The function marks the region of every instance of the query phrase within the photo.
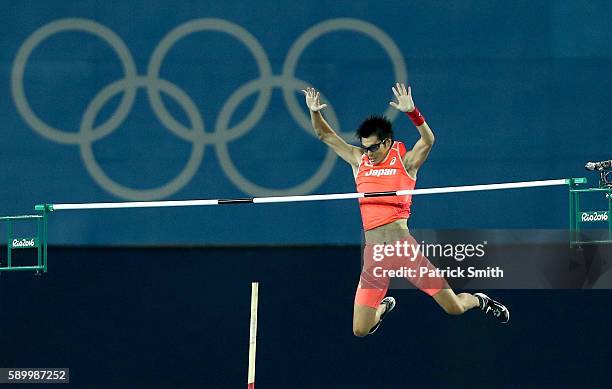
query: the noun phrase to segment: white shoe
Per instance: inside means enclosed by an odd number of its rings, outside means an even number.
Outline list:
[[[396,304],[396,300],[393,297],[389,296],[384,298],[381,302],[381,304],[385,304],[386,306],[385,310],[383,311],[377,324],[371,329],[370,328],[369,334],[373,334],[379,327],[383,319],[387,314],[393,310]]]
[[[491,313],[493,317],[497,318],[501,323],[508,323],[510,318],[510,313],[506,306],[482,293],[475,293],[474,295],[479,299],[480,309],[486,314]]]

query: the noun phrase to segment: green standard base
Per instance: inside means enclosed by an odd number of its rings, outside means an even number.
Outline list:
[[[43,210],[42,214],[38,215],[30,215],[10,216],[0,217],[0,222],[7,222],[7,249],[6,266],[0,266],[0,272],[5,271],[38,271],[47,272],[47,210]],[[12,251],[21,249],[37,249],[37,263],[35,266],[31,265],[25,266],[14,266],[12,262]],[[15,223],[31,222],[32,221],[36,222],[36,236],[20,236],[18,237],[13,234],[13,228]]]
[[[612,187],[579,188],[579,184],[586,184],[586,179],[569,179],[569,199],[570,247],[591,244],[605,244],[612,243]],[[590,241],[579,240],[582,224],[587,224],[598,223],[606,223],[608,227],[607,239],[602,239]],[[604,204],[600,210],[581,210],[580,205],[580,199],[582,195],[588,193],[600,193],[607,204]]]

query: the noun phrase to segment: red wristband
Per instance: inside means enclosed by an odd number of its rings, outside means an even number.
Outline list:
[[[421,125],[425,122],[424,118],[417,107],[416,106],[412,112],[406,112],[407,115],[411,120],[414,124],[417,127]]]

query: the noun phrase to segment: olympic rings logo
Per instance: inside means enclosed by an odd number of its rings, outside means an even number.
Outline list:
[[[184,23],[170,31],[158,44],[151,55],[146,75],[139,75],[132,55],[123,40],[107,27],[92,20],[77,18],[67,18],[51,22],[34,31],[20,47],[13,64],[11,78],[12,95],[18,111],[27,124],[40,135],[56,143],[78,145],[84,165],[91,177],[104,189],[119,198],[144,201],[165,198],[177,192],[191,180],[201,165],[206,145],[213,145],[216,155],[225,174],[243,192],[256,196],[292,195],[310,193],[326,180],[332,170],[336,160],[334,152],[330,148],[318,169],[313,175],[296,186],[280,189],[270,188],[251,182],[240,173],[230,156],[227,144],[251,131],[266,112],[274,88],[280,88],[290,114],[300,127],[313,136],[309,119],[297,99],[295,92],[305,88],[309,84],[295,77],[295,69],[302,53],[312,42],[324,35],[336,31],[353,31],[366,35],[375,41],[385,50],[392,62],[395,80],[403,82],[407,79],[406,66],[399,48],[386,33],[374,25],[357,19],[345,18],[332,19],[316,24],[304,32],[292,45],[284,62],[282,74],[274,75],[268,58],[262,46],[253,35],[239,25],[222,19],[210,18],[195,19]],[[30,56],[36,47],[49,37],[64,31],[77,31],[89,33],[102,39],[115,51],[122,66],[124,77],[102,88],[89,103],[82,116],[78,132],[71,132],[52,127],[36,115],[29,104],[24,89],[24,72]],[[224,32],[246,46],[255,59],[260,76],[239,87],[225,102],[215,123],[213,132],[204,132],[204,119],[195,103],[179,86],[158,76],[166,55],[174,44],[191,34],[206,31]],[[132,109],[138,88],[146,89],[148,100],[158,120],[173,134],[192,145],[190,157],[181,172],[170,181],[158,187],[143,190],[128,187],[111,179],[96,160],[93,150],[93,143],[108,136],[120,127]],[[190,129],[175,119],[165,106],[161,97],[162,91],[178,103],[187,115],[190,125]],[[259,94],[251,111],[242,121],[231,127],[229,125],[236,108],[253,93]],[[106,121],[95,127],[96,118],[106,103],[117,94],[123,94],[118,107]],[[328,118],[332,124],[344,137],[332,106],[328,104]],[[392,121],[397,115],[398,111],[389,108],[385,113]]]

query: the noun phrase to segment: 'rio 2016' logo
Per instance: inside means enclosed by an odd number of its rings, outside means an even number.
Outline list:
[[[32,238],[25,238],[23,239],[13,239],[11,243],[11,248],[30,248],[37,247],[37,244],[36,239]]]
[[[592,212],[581,212],[581,214],[580,218],[581,222],[589,222],[608,221],[609,217],[608,212],[604,211],[596,211]]]

